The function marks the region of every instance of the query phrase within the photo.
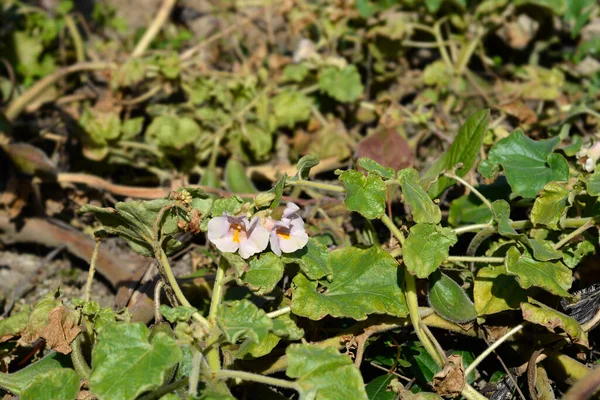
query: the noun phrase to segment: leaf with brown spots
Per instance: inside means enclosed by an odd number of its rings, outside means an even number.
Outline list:
[[[462,391],[466,383],[465,375],[465,371],[462,360],[462,356],[454,354],[448,357],[445,365],[443,369],[434,375],[432,384],[437,393],[443,396],[449,396],[454,397],[459,395]]]

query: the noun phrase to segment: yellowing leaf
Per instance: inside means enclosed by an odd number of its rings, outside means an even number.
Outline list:
[[[504,266],[489,266],[480,268],[474,281],[473,293],[474,303],[478,316],[494,314],[506,310],[519,309],[521,302],[527,301],[527,295],[525,290],[520,287],[514,277],[508,275]]]
[[[546,327],[549,330],[557,333],[564,332],[576,343],[588,347],[588,338],[586,333],[575,319],[530,298],[530,303],[525,302],[521,304],[521,308],[524,320]]]
[[[349,210],[358,212],[366,218],[370,219],[374,219],[383,215],[385,211],[386,189],[385,184],[379,175],[369,174],[365,177],[362,173],[354,170],[348,170],[340,173],[339,178],[344,184],[347,193],[344,202]]]
[[[403,247],[403,260],[409,272],[414,275],[420,278],[427,278],[448,256],[449,248],[457,242],[457,237],[452,229],[435,225],[422,223],[412,227]]]

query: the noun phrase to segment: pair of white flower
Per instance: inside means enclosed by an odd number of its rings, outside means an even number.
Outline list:
[[[245,259],[266,249],[269,242],[273,253],[279,256],[283,253],[291,253],[306,246],[308,240],[308,236],[304,228],[304,222],[298,213],[299,207],[291,202],[286,205],[281,221],[276,221],[270,218],[266,218],[262,220],[258,217],[254,217],[250,220],[244,216],[232,216],[223,211],[223,216],[212,218],[208,224],[208,238],[221,252],[233,253],[239,250],[240,256]]]

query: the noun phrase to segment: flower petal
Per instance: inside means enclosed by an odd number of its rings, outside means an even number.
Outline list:
[[[279,244],[279,238],[277,234],[276,230],[273,230],[270,235],[270,245],[272,252],[278,256],[281,256],[282,252],[280,247]]]
[[[269,242],[269,234],[268,230],[258,223],[259,219],[255,216],[247,225],[247,236],[246,240],[241,240],[240,243],[239,254],[245,259],[266,249]]]
[[[233,235],[227,235],[210,241],[222,252],[229,253],[233,253],[237,251],[240,247],[240,243],[233,240]]]
[[[286,207],[283,212],[282,219],[282,220],[286,219],[290,220],[298,218],[300,218],[299,214],[297,213],[300,209],[295,203],[289,202],[286,205]]]
[[[230,229],[231,225],[227,216],[221,217],[215,217],[211,219],[208,223],[208,229],[207,236],[210,241],[214,243],[214,240],[225,236],[229,234]]]
[[[288,235],[284,236],[279,235],[279,246],[282,252],[287,253],[291,253],[296,251],[305,247],[308,241],[308,236],[306,232],[302,230],[303,231],[298,231],[293,234]]]

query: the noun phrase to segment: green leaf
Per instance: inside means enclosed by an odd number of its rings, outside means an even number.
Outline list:
[[[183,148],[192,144],[201,136],[202,132],[200,127],[192,118],[170,115],[163,115],[154,118],[148,127],[145,136],[147,141],[155,144],[159,147],[176,150],[182,150]]]
[[[244,200],[239,197],[234,195],[234,196],[223,198],[219,198],[214,201],[210,213],[212,217],[222,216],[225,211],[230,214],[235,215],[239,213],[243,204],[244,204]]]
[[[414,342],[410,341],[404,343],[401,347],[401,354],[404,359],[405,360],[410,363],[410,369],[418,380],[422,383],[428,384],[432,381],[433,377],[440,369],[440,368],[424,348],[420,342]]]
[[[296,123],[305,121],[309,119],[311,113],[311,109],[313,104],[311,99],[301,92],[296,90],[289,89],[281,92],[272,99],[272,105],[277,123],[277,125],[292,128]]]
[[[366,218],[370,219],[374,219],[383,215],[385,211],[386,191],[386,185],[378,175],[370,174],[366,177],[360,172],[353,170],[347,170],[339,173],[339,179],[343,182],[346,189],[346,197],[344,202],[349,210],[358,212]]]
[[[572,21],[573,25],[571,32],[571,37],[574,38],[578,36],[582,27],[588,22],[592,13],[594,6],[595,0],[567,0],[567,9],[564,18],[565,20]]]
[[[444,177],[440,177],[437,181],[433,182],[442,171],[454,168],[457,164],[462,163],[463,167],[456,170],[456,175],[460,177],[464,176],[473,166],[479,154],[480,149],[482,145],[484,136],[488,129],[489,119],[489,110],[485,109],[477,112],[471,115],[460,128],[456,137],[446,152],[426,170],[421,179],[421,183],[424,187],[429,184],[431,184],[428,191],[431,198],[436,198],[447,188],[453,184],[454,180]]]
[[[285,338],[289,340],[300,340],[304,335],[304,330],[301,328],[299,328],[296,322],[296,318],[292,313],[287,313],[277,317],[273,319],[273,324],[272,333],[282,338]]]
[[[567,0],[515,0],[514,3],[517,6],[529,5],[544,8],[559,16],[563,15],[567,10]]]
[[[70,357],[53,351],[48,354],[48,355],[28,366],[16,372],[8,374],[2,373],[3,389],[9,390],[13,394],[19,395],[37,376],[42,375],[52,370],[60,369],[72,366]]]
[[[54,369],[36,376],[26,388],[22,392],[20,396],[20,400],[54,400],[58,399],[65,400],[71,400],[75,399],[79,391],[80,383],[79,377],[73,369],[64,368]]]
[[[477,317],[477,313],[474,304],[461,287],[453,280],[446,275],[438,271],[430,278],[429,285],[428,299],[431,306],[436,312],[440,316],[445,319],[460,324],[469,322],[473,320]]]
[[[291,82],[301,82],[305,79],[309,72],[309,70],[307,66],[303,64],[290,64],[285,67],[283,71],[283,75],[286,81]]]
[[[182,322],[188,322],[193,314],[198,311],[195,307],[180,306],[174,307],[170,307],[164,304],[160,304],[160,310],[161,314],[171,323]]]
[[[397,261],[380,247],[375,246],[365,249],[354,247],[346,247],[332,251],[328,256],[333,273],[333,281],[323,283],[325,291],[317,291],[317,282],[308,280],[303,274],[298,274],[294,279],[292,303],[291,307],[294,314],[317,320],[321,319],[327,315],[335,317],[347,317],[363,321],[370,313],[385,314],[402,317],[407,315],[407,308],[402,286],[402,276],[399,272]]]
[[[366,172],[376,174],[385,179],[394,179],[394,172],[393,168],[385,167],[372,159],[364,157],[358,158],[358,165],[366,171]]]
[[[284,264],[280,257],[278,257],[274,254],[269,252],[264,254],[259,257],[253,258],[249,261],[250,268],[242,277],[242,281],[256,294],[261,296],[272,291],[277,284],[282,278],[284,270]]]
[[[310,170],[313,167],[319,164],[319,160],[318,157],[308,154],[310,155],[303,156],[298,162],[296,167],[298,172],[296,174],[291,180],[295,181],[298,180],[307,180],[309,176]]]
[[[0,321],[0,342],[3,342],[21,333],[27,326],[31,310],[30,306],[25,306],[17,313],[12,314],[11,316]]]
[[[265,312],[248,300],[240,300],[238,301],[226,302],[222,304],[218,314],[218,325],[223,330],[228,342],[235,343],[241,338],[246,338],[253,342],[258,343],[263,341],[273,326],[272,320],[267,316]]]
[[[122,140],[128,140],[132,139],[141,133],[143,127],[144,119],[143,117],[139,117],[135,118],[131,118],[124,122],[121,126],[121,131],[122,135],[121,136]]]
[[[246,194],[251,193],[258,193],[258,190],[252,181],[247,175],[245,166],[238,160],[230,158],[227,163],[225,169],[225,182],[228,190],[234,193],[242,193]]]
[[[596,171],[592,174],[587,177],[586,184],[586,188],[589,195],[594,196],[600,196],[600,169],[596,169]]]
[[[508,182],[512,189],[514,196],[521,196],[525,198],[534,198],[547,183],[553,181],[566,181],[569,177],[569,167],[562,155],[552,153],[560,141],[558,137],[550,139],[535,141],[527,137],[521,130],[517,130],[509,136],[497,142],[488,154],[488,159],[481,162],[478,170],[485,178],[491,178],[497,173],[499,164],[503,168]]]
[[[404,199],[411,209],[414,221],[418,223],[423,223],[438,224],[441,220],[441,212],[438,206],[433,202],[429,196],[420,185],[418,172],[412,168],[407,168],[398,172],[398,178]]]
[[[591,242],[586,239],[586,240],[576,243],[572,243],[568,244],[561,249],[564,255],[563,260],[566,266],[572,269],[576,267],[585,256],[595,254],[595,246]]]
[[[504,266],[489,266],[480,268],[474,281],[473,292],[474,304],[478,316],[493,314],[507,310],[519,309],[521,303],[527,301],[527,294],[525,290],[521,288],[513,276],[509,276]]]
[[[329,260],[329,255],[326,246],[314,238],[309,238],[306,246],[292,253],[282,253],[281,260],[285,263],[297,263],[300,267],[303,273],[310,279],[315,280],[331,276],[332,270]]]
[[[290,378],[296,378],[298,383],[302,390],[300,397],[305,399],[326,400],[349,399],[367,399],[363,381],[359,370],[348,356],[340,354],[335,348],[321,348],[316,346],[304,344],[292,344],[285,350],[288,358],[288,365],[286,373]]]
[[[498,232],[502,235],[519,241],[529,247],[533,252],[534,257],[538,260],[543,261],[553,260],[562,258],[562,254],[560,251],[553,249],[549,242],[536,239],[530,239],[526,234],[522,233],[519,234],[511,225],[511,221],[509,217],[510,213],[510,205],[504,200],[495,200],[492,204],[494,218],[498,226]]]
[[[367,394],[369,400],[395,400],[396,394],[392,391],[387,389],[387,387],[394,378],[394,375],[382,375],[373,379],[366,385],[365,390]]]
[[[120,65],[113,73],[111,79],[111,88],[115,90],[121,87],[126,87],[134,85],[141,82],[145,76],[145,63],[139,58],[129,58],[126,62]]]
[[[560,230],[559,223],[566,215],[570,202],[569,200],[571,192],[566,183],[560,182],[549,182],[543,189],[535,201],[530,216],[532,222],[537,225],[543,225],[554,230]]]
[[[564,332],[576,343],[587,347],[589,346],[587,334],[582,328],[580,324],[573,318],[532,299],[530,299],[530,303],[525,302],[521,304],[521,308],[524,320],[543,326],[552,332],[559,333]]]
[[[141,323],[126,324],[118,323],[106,327],[100,332],[92,353],[92,369],[89,381],[90,391],[101,400],[110,400],[115,399],[132,400],[144,392],[156,389],[164,384],[166,374],[182,357],[181,351],[175,340],[163,332],[156,332],[149,341],[151,330]]]
[[[341,102],[352,102],[358,99],[361,95],[364,89],[360,76],[355,65],[349,65],[342,68],[332,67],[325,67],[319,74],[319,85],[320,89],[335,99]]]
[[[81,116],[79,123],[86,133],[89,139],[95,145],[106,145],[109,141],[118,139],[121,133],[121,122],[118,113],[114,112],[105,112],[94,110],[90,107],[86,107]]]
[[[270,131],[254,123],[247,123],[242,131],[244,136],[245,141],[249,147],[255,160],[263,160],[268,157],[273,146],[273,136]]]
[[[533,286],[538,287],[558,296],[565,297],[571,296],[568,291],[572,283],[572,271],[561,262],[537,261],[527,254],[520,254],[516,247],[511,247],[507,253],[505,262],[506,270],[509,275],[515,276],[521,287],[525,289],[529,288]]]
[[[410,273],[420,278],[427,278],[448,256],[450,247],[454,245],[457,241],[457,237],[452,229],[430,224],[417,224],[411,228],[403,248],[403,257],[405,265]]]
[[[125,240],[133,250],[142,255],[147,256],[153,256],[153,227],[159,211],[166,205],[173,203],[173,200],[163,199],[157,199],[149,201],[140,201],[118,202],[114,208],[102,208],[91,205],[85,205],[79,210],[82,212],[91,212],[103,225],[103,229],[109,234],[118,236]],[[178,231],[177,222],[177,218],[174,213],[167,211],[164,221],[163,230],[163,235],[169,235]],[[170,236],[165,242],[165,248],[168,254],[178,248],[182,244]]]
[[[468,224],[477,224],[489,222],[492,217],[492,214],[488,207],[484,204],[478,196],[471,192],[452,201],[449,212],[448,221],[452,226],[458,226]],[[481,185],[476,187],[481,194],[490,201],[494,201],[500,199],[509,200],[510,186],[503,180],[498,180],[490,185]]]

